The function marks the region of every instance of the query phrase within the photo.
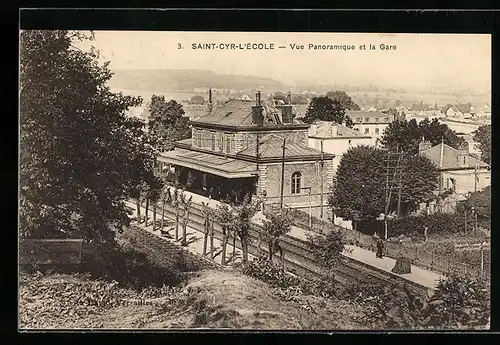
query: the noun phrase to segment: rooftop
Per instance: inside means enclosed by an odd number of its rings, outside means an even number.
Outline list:
[[[259,158],[270,158],[281,159],[283,156],[283,138],[274,134],[270,134],[261,139],[259,146]],[[290,158],[294,158],[308,156],[320,156],[322,152],[304,145],[302,145],[292,142],[287,142],[285,146],[285,159]],[[247,148],[239,152],[238,151],[238,156],[256,157],[257,149],[257,145],[253,144]],[[330,154],[324,154],[325,159],[334,157]]]
[[[186,114],[191,118],[193,122],[205,124],[220,125],[236,127],[241,127],[252,126],[252,108],[255,104],[253,100],[232,99],[221,105],[213,108],[212,112],[205,112],[204,116],[199,113],[192,115],[190,113]],[[274,106],[269,102],[261,100],[264,118],[264,126],[269,125],[281,125],[282,120],[281,115],[281,110]]]
[[[321,121],[316,123],[316,130],[314,133],[314,127],[311,127],[310,137],[323,138],[372,138],[368,135],[365,135],[357,131],[342,125],[327,121]]]
[[[459,164],[458,156],[460,151],[443,143],[440,143],[421,152],[430,159],[439,169],[444,170],[462,169],[465,168],[474,169],[476,166],[481,167],[490,167],[487,163],[481,161],[475,158],[470,154],[466,154],[466,160],[464,164]]]

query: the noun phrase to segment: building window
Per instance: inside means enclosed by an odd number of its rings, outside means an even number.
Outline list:
[[[199,129],[196,133],[196,146],[201,148],[203,146],[202,143],[202,131],[199,131]]]
[[[375,134],[379,134],[379,128],[375,128]]]
[[[362,118],[356,118],[356,122],[359,123],[363,122],[362,121]]]
[[[291,194],[296,194],[300,193],[301,187],[301,174],[300,172],[296,172],[292,174],[291,183]]]
[[[389,122],[390,118],[389,120],[389,117],[385,117],[385,122]]]
[[[371,120],[369,118],[365,118],[365,122],[369,122]]]
[[[378,117],[374,119],[376,120],[375,121],[378,123],[380,119]]]
[[[216,137],[215,132],[211,132],[211,148],[214,152],[216,148]]]
[[[231,137],[232,136],[228,135],[226,137],[226,142],[225,146],[226,150],[226,153],[230,153],[231,151]]]
[[[365,134],[369,134],[369,128],[365,128],[364,132]]]

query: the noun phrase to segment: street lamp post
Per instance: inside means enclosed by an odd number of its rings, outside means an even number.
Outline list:
[[[311,193],[312,187],[303,187],[300,189],[305,190],[303,189],[310,191],[308,192],[309,196],[309,228],[312,229],[312,206]]]

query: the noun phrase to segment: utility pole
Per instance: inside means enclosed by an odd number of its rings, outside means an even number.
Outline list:
[[[401,203],[402,183],[402,177],[403,173],[401,165],[399,167],[399,175],[398,194],[398,198],[397,211],[397,215],[398,219],[400,217]],[[399,154],[402,155],[402,153]],[[400,163],[400,158],[399,161]]]
[[[478,173],[478,165],[476,162],[474,172],[474,192],[477,192]]]
[[[388,214],[391,201],[392,193],[393,189],[395,188],[399,189],[399,194],[401,190],[402,178],[401,174],[402,174],[400,165],[401,161],[402,153],[399,152],[399,148],[397,146],[396,150],[396,154],[398,155],[395,168],[391,167],[391,163],[394,161],[391,158],[392,152],[388,151],[387,165],[386,169],[386,202],[384,216],[384,226],[385,230],[384,237],[386,241],[388,237],[388,231],[387,214]],[[392,168],[394,171],[391,184],[389,186],[389,176]],[[400,183],[396,185],[396,181],[398,170],[398,168],[400,172],[399,177]],[[398,206],[398,214],[399,216],[400,199],[399,195]]]
[[[281,181],[281,185],[280,194],[281,192],[280,199],[280,206],[281,210],[283,207],[283,203],[284,187],[284,178],[285,162],[285,158],[286,138],[283,139],[282,150],[283,148],[282,155],[282,162]]]
[[[320,217],[323,218],[323,183],[324,167],[323,148],[323,140],[321,138],[321,162],[320,181],[321,182],[320,189],[321,187],[320,194]]]
[[[259,132],[257,132],[256,135],[256,169],[258,172],[259,168],[259,157],[260,139]]]

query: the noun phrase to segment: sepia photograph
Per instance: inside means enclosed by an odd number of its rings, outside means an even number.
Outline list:
[[[491,59],[491,34],[136,31],[23,30],[19,34],[19,187],[18,330],[290,330],[294,331],[489,330],[490,324],[491,240]]]

